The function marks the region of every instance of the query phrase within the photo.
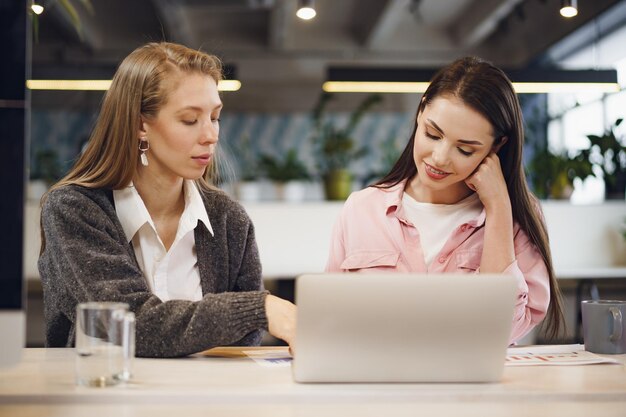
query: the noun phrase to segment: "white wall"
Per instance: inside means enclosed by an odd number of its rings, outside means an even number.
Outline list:
[[[307,272],[320,272],[324,269],[329,248],[331,229],[343,204],[322,202],[293,205],[276,203],[246,203],[245,207],[254,223],[265,277],[288,277]],[[542,205],[549,233],[554,265],[558,275],[560,271],[569,277],[577,270],[616,267],[626,267],[626,244],[620,233],[626,225],[626,202],[610,202],[594,205],[573,205],[565,201],[543,201]]]
[[[331,202],[310,202],[294,204],[275,202],[244,203],[244,205],[254,223],[265,278],[286,278],[309,272],[323,272],[326,263],[332,227],[343,203]],[[570,276],[576,271],[604,268],[626,267],[626,244],[621,234],[626,223],[626,202],[607,202],[596,205],[573,205],[565,201],[543,201],[542,205],[549,232],[554,265],[557,273]],[[38,278],[37,261],[40,246],[39,231],[39,209],[37,201],[27,201],[25,216],[24,269],[26,278]]]

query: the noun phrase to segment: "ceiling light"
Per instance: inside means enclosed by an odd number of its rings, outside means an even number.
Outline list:
[[[392,82],[342,81],[325,81],[322,87],[325,92],[333,93],[348,92],[356,93],[360,92],[369,93],[421,93],[425,92],[430,82]]]
[[[429,82],[361,82],[339,81],[325,81],[322,87],[325,92],[334,93],[424,93],[429,86]],[[513,82],[512,84],[516,93],[520,94],[527,93],[535,94],[542,93],[577,93],[590,92],[613,93],[621,91],[619,85],[614,83],[535,83]]]
[[[575,16],[578,14],[577,5],[577,0],[561,0],[561,6],[560,13],[563,17],[570,18]]]
[[[436,72],[435,69],[389,68],[379,68],[331,67],[328,71],[327,80],[322,87],[325,92],[378,93],[424,93],[428,87],[429,81]],[[572,70],[542,69],[515,70],[506,71],[517,93],[550,93],[573,92],[603,92],[607,93],[620,91],[620,87],[617,81],[617,72],[613,70]]]
[[[223,80],[225,79],[218,81],[218,91],[238,91],[241,87],[241,82],[238,80]]]
[[[38,80],[27,80],[26,83],[27,88],[34,90],[71,90],[94,91],[106,91],[110,86],[112,80],[64,80],[40,79]]]
[[[77,91],[104,91],[108,90],[111,84],[111,80],[65,80],[40,79],[36,80],[27,80],[26,83],[27,88],[31,90],[54,90]],[[218,84],[218,91],[238,91],[241,87],[241,82],[238,80],[221,80]]]
[[[615,83],[590,83],[574,82],[564,83],[553,82],[547,83],[535,82],[531,83],[527,82],[514,82],[512,83],[516,93],[520,94],[525,93],[537,94],[538,93],[578,93],[591,92],[612,93],[621,91],[619,85]]]
[[[299,3],[298,9],[296,13],[297,17],[304,20],[310,20],[316,16],[316,11],[314,5],[314,0],[300,0]]]
[[[35,14],[39,15],[44,11],[44,7],[36,2],[34,0],[31,5],[31,9]]]

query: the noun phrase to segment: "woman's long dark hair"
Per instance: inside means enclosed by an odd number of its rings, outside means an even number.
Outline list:
[[[562,307],[561,294],[554,274],[547,230],[540,213],[538,201],[528,188],[522,164],[522,151],[524,138],[522,114],[518,99],[510,81],[504,72],[490,63],[474,57],[467,57],[458,60],[440,70],[433,78],[418,107],[415,122],[409,142],[390,172],[373,186],[379,188],[389,188],[405,180],[413,178],[417,173],[413,152],[417,123],[417,117],[429,103],[439,96],[446,95],[456,97],[482,115],[490,122],[493,128],[494,138],[508,138],[498,153],[511,202],[513,218],[529,237],[530,241],[537,247],[548,269],[550,288],[550,302],[547,314],[546,336],[553,338],[560,334],[564,321]]]

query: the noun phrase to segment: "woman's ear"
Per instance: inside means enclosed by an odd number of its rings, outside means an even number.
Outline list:
[[[496,138],[492,150],[494,153],[498,153],[504,144],[508,141],[508,137],[504,136],[502,137]]]
[[[140,127],[138,133],[138,138],[145,137],[147,136],[147,125],[143,117],[140,120]]]

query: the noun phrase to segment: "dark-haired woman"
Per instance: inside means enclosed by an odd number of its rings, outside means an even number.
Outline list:
[[[548,333],[553,336],[559,332],[562,320],[560,296],[552,265],[547,233],[538,201],[528,189],[522,165],[523,125],[519,102],[510,81],[500,69],[478,58],[468,57],[456,61],[440,70],[433,78],[418,107],[412,136],[402,154],[390,172],[377,183],[349,196],[334,229],[327,271],[386,271],[430,273],[458,272],[467,273],[501,273],[514,275],[519,285],[510,342],[519,340],[548,315]]]

